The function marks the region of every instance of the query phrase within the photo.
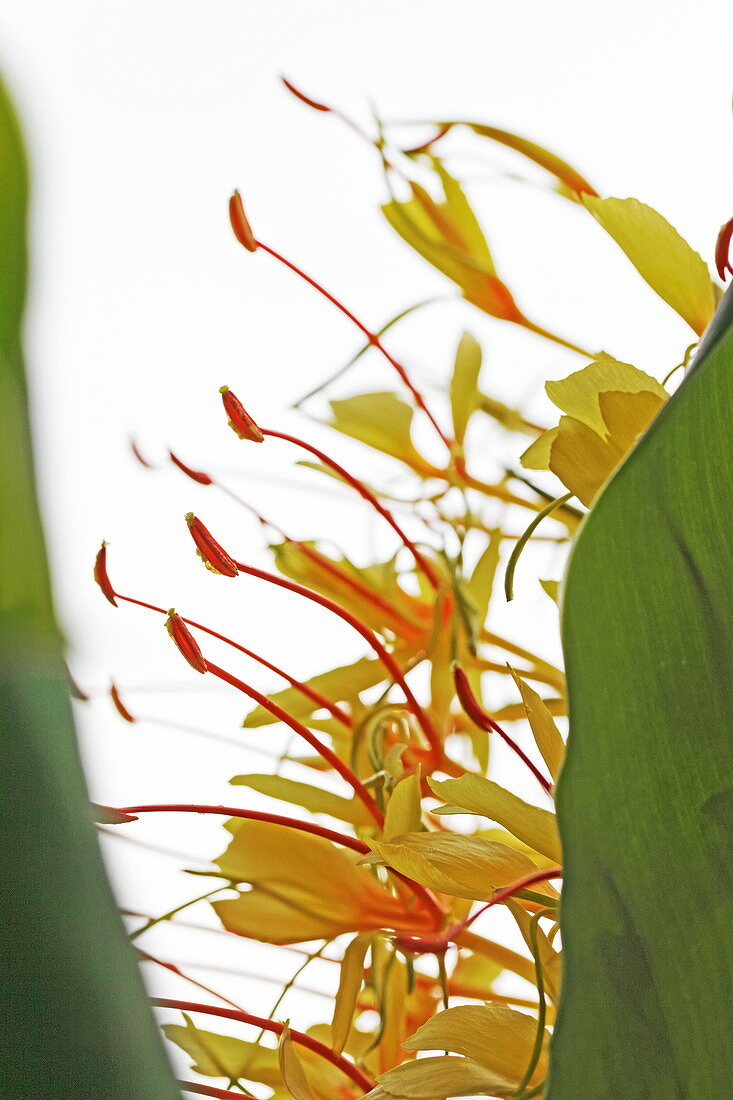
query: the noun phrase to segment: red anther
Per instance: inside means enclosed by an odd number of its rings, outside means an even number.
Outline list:
[[[122,718],[129,723],[133,723],[136,721],[135,717],[131,714],[122,701],[118,690],[115,684],[113,682],[110,687],[110,695],[113,703],[116,709]]]
[[[194,514],[190,512],[185,517],[189,530],[196,545],[198,554],[208,569],[216,573],[231,577],[238,576],[239,569],[234,561],[214,538],[208,530]]]
[[[195,470],[185,464],[171,451],[169,451],[169,456],[172,462],[184,473],[190,478],[196,482],[203,485],[211,485],[214,481],[209,475],[204,472]]]
[[[243,440],[260,443],[264,441],[264,435],[254,420],[248,414],[235,394],[226,386],[222,386],[219,391],[222,396],[223,404],[228,417],[229,425],[239,438]]]
[[[715,251],[715,262],[718,275],[724,283],[728,273],[733,274],[733,269],[729,256],[731,240],[733,236],[733,219],[729,219],[720,229],[717,239]]]
[[[288,80],[282,76],[280,78],[282,83],[289,92],[312,109],[323,112],[331,112],[332,109],[326,105],[312,99],[300,91]]]
[[[106,566],[106,542],[102,542],[101,546],[96,556],[93,575],[95,580],[99,586],[107,600],[114,606],[118,606],[115,597],[115,593],[108,576]]]
[[[165,624],[168,633],[187,662],[197,671],[202,674],[206,673],[207,665],[200,648],[184,622],[174,609],[170,609]]]
[[[141,465],[150,469],[154,469],[153,464],[146,460],[140,451],[134,439],[130,439],[130,447],[134,456]]]
[[[552,785],[521,748],[505,731],[479,704],[473,693],[466,673],[458,664],[454,664],[453,669],[454,682],[458,699],[469,718],[481,729],[487,732],[493,731],[499,735],[532,773],[547,795],[552,795]]]
[[[229,200],[229,215],[232,228],[236,238],[241,245],[250,252],[255,252],[259,246],[253,234],[245,212],[239,191],[235,190]]]

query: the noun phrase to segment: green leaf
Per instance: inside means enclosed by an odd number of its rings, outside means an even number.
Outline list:
[[[458,444],[463,444],[468,423],[473,412],[479,407],[481,396],[478,387],[478,382],[482,361],[482,353],[481,346],[469,332],[463,332],[457,348],[449,391],[455,439]]]
[[[28,171],[19,125],[5,87],[0,83],[0,743],[3,765],[0,777],[0,797],[3,805],[2,944],[3,1034],[7,1037],[0,1089],[5,1097],[53,1096],[59,1100],[144,1096],[153,1100],[176,1100],[179,1095],[106,877],[92,823],[69,703],[69,687],[54,612],[34,480],[21,335],[26,283]]]
[[[700,257],[659,212],[635,199],[604,198],[586,195],[582,201],[592,215],[621,248],[651,288],[684,319],[699,336],[712,318],[716,304],[715,288],[706,265]]]
[[[684,381],[599,496],[577,539],[564,588],[563,626],[570,708],[569,750],[558,782],[557,799],[566,870],[562,909],[565,979],[554,1041],[549,1098],[651,1096],[662,1090],[671,1098],[727,1096],[733,1076],[733,1046],[730,1041],[733,961],[733,876],[730,855],[733,844],[733,692],[733,602],[730,486],[733,482],[730,411],[733,406],[733,294],[729,288]]]

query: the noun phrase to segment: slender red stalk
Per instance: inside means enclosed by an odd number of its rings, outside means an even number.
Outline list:
[[[150,961],[169,971],[184,980],[200,989],[204,992],[214,996],[236,1010],[242,1010],[240,1006],[215,990],[187,974],[182,971],[178,966],[172,963],[158,958],[152,955],[138,947],[136,951],[138,958],[142,961]]]
[[[308,452],[335,472],[345,481],[385,519],[411,553],[417,565],[423,573],[433,589],[439,588],[440,581],[434,567],[422,554],[400,526],[393,515],[364,483],[352,475],[341,465],[315,446],[301,439],[282,432],[260,428],[264,436],[279,439],[290,443]]]
[[[452,453],[452,444],[439,425],[420,392],[411,380],[404,366],[389,353],[382,343],[379,336],[370,329],[338,299],[327,290],[316,280],[284,256],[260,240],[254,239],[255,245],[293,272],[324,297],[353,323],[367,339],[369,343],[377,349],[395,370],[403,383],[411,394],[416,404],[426,416],[448,450]]]
[[[384,816],[376,804],[372,795],[349,767],[340,758],[337,754],[318,738],[302,723],[269,698],[238,678],[210,662],[206,662],[210,673],[239,690],[260,705],[280,721],[287,725],[313,748],[351,787],[377,824],[381,828],[384,821]]]
[[[241,1022],[275,1034],[280,1036],[285,1028],[284,1024],[247,1013],[198,1003],[164,998],[151,998],[152,1004],[158,1007],[176,1009],[185,1012],[199,1012]],[[335,1052],[317,1039],[291,1028],[290,1035],[293,1041],[322,1057],[338,1068],[360,1088],[370,1092],[374,1087],[374,1082],[355,1065],[343,1056]]]
[[[459,665],[453,665],[454,680],[459,700],[468,717],[480,728],[487,732],[495,731],[523,762],[532,773],[547,794],[552,795],[552,785],[519,746],[479,704],[472,692],[466,673]]]
[[[167,812],[175,812],[205,814],[265,822],[309,833],[350,849],[361,855],[368,854],[371,850],[364,842],[348,835],[317,824],[286,816],[228,806],[213,806],[204,804],[174,803],[172,804],[150,804],[120,809],[114,808],[113,812],[131,815],[142,813]]]
[[[396,936],[394,942],[399,948],[414,953],[442,953],[462,933],[467,930],[476,919],[489,909],[531,885],[540,882],[562,877],[563,869],[558,867],[536,871],[496,891],[490,900],[465,919],[449,927],[442,933],[434,937],[422,937]]]
[[[251,1094],[243,1093],[239,1091],[235,1092],[230,1090],[222,1089],[213,1086],[180,1080],[177,1082],[183,1091],[226,1100],[256,1100]]]
[[[181,616],[183,622],[227,644],[286,680],[290,685],[319,706],[329,711],[333,717],[349,728],[352,724],[349,716],[339,707],[307,684],[297,680],[282,669],[255,652],[247,648],[230,638],[196,621]],[[168,614],[164,609],[155,605],[115,592],[115,596],[120,600],[154,611],[160,614]]]
[[[442,757],[442,746],[437,731],[407,683],[404,675],[394,658],[378,639],[374,632],[348,611],[337,604],[332,600],[311,589],[297,583],[237,560],[236,564],[241,572],[276,585],[305,597],[335,614],[350,625],[364,638],[380,659],[395,681],[402,688],[409,706],[420,725],[436,757]]]

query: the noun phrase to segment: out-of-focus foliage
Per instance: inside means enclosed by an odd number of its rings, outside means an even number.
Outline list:
[[[685,667],[699,678],[676,719],[657,696],[656,742],[649,747],[650,712],[635,703],[656,650],[653,635],[639,627],[633,672],[602,679],[630,622],[640,616],[664,549],[651,539],[643,575],[631,550],[616,558],[618,535],[631,548],[637,500],[604,487],[668,400],[667,387],[644,371],[531,322],[496,269],[485,230],[451,161],[448,134],[467,130],[481,147],[495,143],[548,174],[561,195],[592,215],[657,293],[700,333],[712,316],[718,294],[703,262],[658,213],[632,199],[604,198],[567,162],[528,140],[479,123],[437,122],[432,137],[409,150],[388,126],[374,142],[391,192],[383,214],[404,243],[458,289],[468,305],[565,349],[569,374],[546,384],[547,394],[563,415],[545,426],[489,393],[481,372],[483,348],[472,331],[460,334],[442,396],[428,400],[374,332],[358,327],[395,370],[395,388],[332,399],[326,424],[364,445],[364,468],[373,452],[391,461],[407,489],[394,499],[370,474],[361,479],[304,443],[308,465],[339,479],[343,491],[356,491],[395,535],[395,553],[385,560],[355,562],[321,543],[282,536],[273,548],[274,582],[344,618],[364,639],[364,654],[352,664],[320,669],[304,684],[282,672],[289,685],[267,697],[206,658],[206,634],[189,622],[202,649],[195,665],[254,700],[242,723],[249,729],[281,721],[310,746],[288,754],[289,773],[234,776],[245,807],[226,824],[232,837],[214,872],[234,895],[210,902],[225,931],[330,959],[339,972],[332,1009],[306,1035],[277,1022],[280,1052],[266,1040],[215,1034],[192,1023],[164,1025],[167,1036],[192,1057],[195,1073],[227,1086],[300,1099],[446,1100],[456,1095],[531,1098],[543,1094],[548,1072],[548,1047],[562,987],[559,886],[566,835],[576,844],[579,879],[571,883],[576,949],[566,1032],[586,1044],[590,1032],[634,1074],[649,1027],[636,976],[625,973],[622,938],[628,925],[608,913],[605,983],[614,981],[637,1044],[633,1060],[620,1055],[593,966],[590,929],[603,927],[589,911],[583,940],[578,931],[585,903],[606,918],[606,850],[624,854],[624,885],[642,895],[647,863],[687,833],[666,832],[663,799],[654,799],[650,846],[640,851],[632,824],[647,817],[643,787],[654,783],[653,753],[664,755],[669,805],[678,747],[708,695],[713,709],[720,701],[684,647],[654,673],[659,691]],[[599,613],[590,616],[571,586],[564,616],[578,662],[571,687],[584,743],[563,780],[565,681],[562,669],[537,651],[534,638],[509,639],[495,629],[494,613],[512,547],[524,548],[523,530],[566,549],[580,524],[583,530],[574,576],[597,586]],[[568,1084],[553,1084],[556,1097],[643,1095],[619,1075],[612,1090],[588,1082],[561,1030],[555,1049]],[[655,890],[640,903],[647,926],[666,921],[685,886],[676,877],[674,899],[663,886],[668,866],[654,865]],[[526,769],[526,784],[506,786],[492,768],[489,743],[500,737]],[[211,566],[225,559],[228,585],[247,568],[193,519],[197,547]],[[677,409],[686,408],[681,394],[624,467],[627,480]],[[250,252],[260,247],[236,195],[232,220],[237,237]],[[516,927],[517,951],[506,946],[486,914],[497,906]],[[634,739],[646,738],[631,803],[620,766],[633,768]],[[593,799],[594,728],[605,801],[580,814],[578,807]],[[657,517],[651,458],[645,469],[645,527]],[[688,953],[675,971],[677,999],[696,962]],[[278,432],[248,422],[248,436],[275,447]],[[552,803],[558,775],[567,794],[559,831]],[[273,800],[272,812],[246,810],[248,790]],[[592,983],[598,1000],[577,1031],[585,991]],[[682,578],[686,534],[678,535],[679,584],[692,584],[693,568]],[[684,468],[670,461],[688,502],[694,491]],[[625,617],[628,578],[633,575],[636,617]],[[472,442],[490,430],[494,450],[487,458]],[[608,840],[623,803],[625,839]],[[589,568],[589,543],[613,579]],[[537,577],[549,598],[558,600],[558,581]],[[220,484],[213,473],[193,478],[209,492]],[[190,656],[192,642],[177,625],[177,645]],[[713,477],[705,466],[705,497],[713,493]],[[673,615],[673,593],[664,589],[665,611]],[[690,622],[678,615],[680,647]],[[593,654],[592,689],[582,679]],[[672,500],[675,482],[667,470],[664,485]],[[581,521],[598,499],[598,518]],[[649,958],[643,939],[634,958]],[[708,600],[708,638],[715,617]],[[706,428],[700,411],[700,450]]]
[[[53,607],[35,490],[22,345],[22,323],[26,292],[28,172],[19,124],[6,90],[0,84],[0,743],[2,747],[1,795],[3,805],[2,916],[2,1064],[0,1090],[5,1097],[56,1097],[60,1100],[145,1096],[155,1100],[173,1100],[178,1094],[106,878],[93,829],[70,710],[68,682]]]

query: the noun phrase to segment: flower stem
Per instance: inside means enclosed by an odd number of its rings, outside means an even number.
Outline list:
[[[383,517],[410,551],[418,567],[422,572],[433,589],[439,588],[440,581],[434,567],[422,554],[402,529],[392,514],[366,485],[351,474],[337,462],[329,457],[325,452],[301,439],[282,432],[261,428],[262,433],[267,437],[276,438],[290,443],[308,452],[331,469],[357,492],[363,499],[367,500],[379,515]]]
[[[452,453],[452,444],[427,406],[422,395],[411,380],[405,368],[385,348],[378,335],[367,327],[342,303],[313,278],[281,254],[257,239],[256,245],[301,278],[324,297],[350,320],[363,334],[371,345],[379,351],[395,370],[403,383],[411,394],[416,404],[426,416],[448,450]]]
[[[419,724],[437,759],[442,758],[442,746],[437,730],[407,684],[404,674],[392,655],[379,640],[374,632],[353,615],[332,600],[309,588],[237,560],[237,566],[241,572],[276,585],[300,595],[318,604],[339,617],[350,625],[364,638],[380,659],[391,676],[404,692],[408,705]]]

